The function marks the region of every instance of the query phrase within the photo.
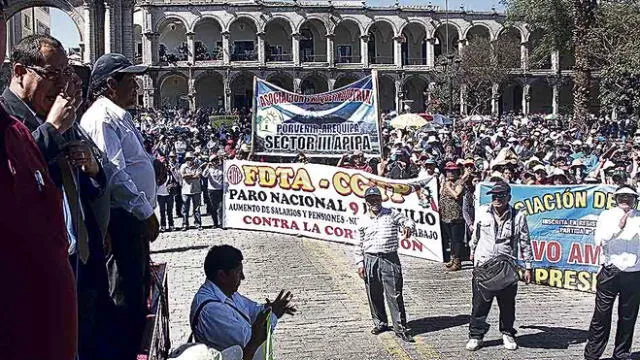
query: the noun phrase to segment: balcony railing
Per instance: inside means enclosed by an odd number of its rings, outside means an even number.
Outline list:
[[[342,63],[340,64],[349,63],[361,63],[361,57],[359,56],[337,56],[336,61],[336,63]]]
[[[195,57],[196,62],[197,61],[209,61],[222,60],[222,53],[220,52],[213,52],[209,53],[197,53]]]
[[[369,60],[370,64],[393,64],[394,62],[394,57],[392,56],[377,56],[373,57],[369,57]]]
[[[301,57],[301,62],[307,63],[308,62],[327,62],[327,56],[326,54],[314,55],[305,55],[301,54],[300,59]]]
[[[162,54],[158,57],[161,62],[174,63],[180,61],[187,61],[189,56],[185,53],[164,53],[166,54]]]
[[[415,66],[422,65],[426,65],[426,63],[427,63],[425,58],[407,58],[403,59],[403,65],[410,65]]]
[[[288,62],[293,61],[293,59],[292,54],[267,54],[266,59],[267,62]]]
[[[258,56],[257,52],[253,52],[249,53],[235,53],[231,54],[231,61],[256,61],[258,60]]]

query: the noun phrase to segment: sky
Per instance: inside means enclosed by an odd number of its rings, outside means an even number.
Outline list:
[[[51,34],[62,42],[65,48],[78,47],[80,40],[79,32],[77,27],[70,17],[64,12],[55,8],[51,8]],[[498,0],[448,0],[449,9],[455,10],[459,10],[462,5],[466,10],[487,11],[494,7],[499,11],[505,10]],[[396,0],[366,0],[372,6],[376,6],[393,5]],[[400,0],[400,5],[424,5],[428,4],[429,0]],[[431,3],[436,6],[440,6],[443,10],[445,7],[445,0],[431,0]]]

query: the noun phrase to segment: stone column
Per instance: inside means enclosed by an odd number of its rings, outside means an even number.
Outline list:
[[[368,55],[369,51],[368,48],[369,36],[367,35],[362,35],[361,38],[361,44],[360,49],[361,57],[361,61],[360,61],[363,65],[363,67],[368,68],[370,65],[370,60]],[[374,62],[375,64],[375,60],[374,58]]]
[[[105,9],[104,14],[104,36],[105,52],[115,52],[116,33],[115,32],[116,25],[115,20],[116,14],[116,10],[113,4],[114,0],[108,0],[104,2]]]
[[[559,102],[560,88],[560,84],[557,83],[552,85],[552,113],[556,116],[559,112]]]
[[[460,39],[458,42],[458,53],[461,54],[462,54],[463,51],[466,44],[466,39]]]
[[[430,82],[428,85],[428,95],[427,99],[430,104],[434,99],[433,98],[433,94],[435,90],[437,85],[436,82]]]
[[[227,113],[231,113],[232,105],[230,82],[228,75],[226,76],[225,76],[223,80],[224,92],[224,102],[225,110]]]
[[[292,59],[295,66],[300,66],[300,49],[299,45],[300,35],[299,33],[294,33],[296,34],[292,34]]]
[[[397,68],[402,68],[402,42],[404,38],[404,37],[400,36],[396,36],[393,38],[394,42],[394,63]]]
[[[434,51],[435,39],[433,38],[427,38],[426,41],[427,41],[426,46],[426,65],[429,67],[434,67],[435,65],[435,49]]]
[[[94,0],[85,0],[83,4],[83,14],[85,19],[84,28],[82,30],[84,34],[84,46],[83,61],[86,62],[92,63],[96,60],[95,43],[95,36],[94,34],[95,24],[93,20],[94,14]]]
[[[493,116],[498,116],[499,114],[499,101],[500,97],[499,88],[499,84],[493,84],[492,89],[492,99],[491,103],[492,113]]]
[[[530,112],[530,106],[531,94],[530,96],[531,85],[527,83],[523,85],[522,104],[522,111],[524,115],[528,115]]]
[[[159,38],[160,34],[155,32],[153,32],[151,38],[151,44],[152,64],[157,64],[159,61]]]
[[[398,80],[395,80],[395,96],[396,112],[397,114],[401,114],[403,105],[402,100],[402,82],[400,79],[396,79]]]
[[[222,40],[223,60],[223,64],[225,65],[229,65],[230,63],[230,34],[228,31],[224,31],[223,33],[222,31]],[[225,105],[226,107],[226,103],[225,101]]]
[[[112,48],[115,49],[115,52],[123,54],[123,50],[122,46],[123,40],[123,28],[125,25],[123,21],[122,8],[122,1],[114,1],[113,6],[114,16],[112,16],[113,21],[112,26],[114,29],[115,38],[112,38]]]
[[[521,67],[524,71],[529,69],[529,43],[527,42],[522,42],[521,45]]]
[[[335,65],[334,41],[334,36],[336,36],[332,33],[326,35],[327,43],[326,50],[327,48],[327,61],[329,65],[329,67],[334,67]]]
[[[332,77],[328,79],[328,91],[333,91],[335,88],[336,78]]]
[[[467,89],[465,85],[461,85],[460,90],[459,96],[460,102],[460,110],[459,110],[461,115],[466,115],[468,111],[466,101],[466,93]]]
[[[296,76],[294,79],[293,84],[293,92],[298,94],[301,93],[301,85],[302,79]]]
[[[135,56],[135,49],[136,45],[134,37],[133,10],[133,3],[126,2],[122,4],[122,33],[121,42],[122,54],[128,58],[133,60]]]
[[[153,65],[153,52],[152,48],[153,38],[153,33],[149,32],[145,32],[147,33],[142,34],[142,63],[148,65]]]
[[[150,74],[145,74],[142,76],[143,86],[143,103],[146,108],[150,108],[155,106],[155,90],[152,78]]]
[[[554,50],[551,54],[551,67],[554,72],[559,72],[560,70],[560,54],[558,50]]]
[[[262,65],[266,64],[265,63],[265,43],[264,39],[265,33],[263,32],[259,32],[258,34],[257,32],[258,50],[258,62]]]
[[[189,68],[188,74],[189,72],[188,85],[188,86],[189,109],[193,111],[196,109],[196,96],[195,83],[195,79],[193,76],[193,70]]]
[[[191,64],[195,64],[195,40],[194,42],[195,33],[193,32],[187,32],[186,34],[187,40],[188,56],[188,60]]]

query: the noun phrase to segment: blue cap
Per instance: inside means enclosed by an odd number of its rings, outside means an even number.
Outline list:
[[[108,53],[110,54],[105,54],[96,60],[91,75],[91,82],[99,82],[117,73],[143,74],[147,71],[148,67],[147,65],[135,65],[128,59],[124,55],[116,53]]]
[[[365,198],[369,196],[382,196],[380,191],[378,187],[374,186],[370,187],[365,191]]]

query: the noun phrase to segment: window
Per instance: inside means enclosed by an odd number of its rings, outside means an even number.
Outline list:
[[[40,34],[45,34],[49,35],[50,33],[50,28],[41,22],[37,20],[36,22],[37,24],[37,33]]]
[[[339,45],[337,48],[338,52],[339,62],[342,63],[347,63],[352,62],[352,49],[351,45]]]
[[[30,29],[32,28],[31,23],[31,17],[29,15],[25,14],[24,13],[23,23],[25,28]]]
[[[40,9],[44,12],[48,14],[49,13],[50,13],[49,7],[40,7]]]

